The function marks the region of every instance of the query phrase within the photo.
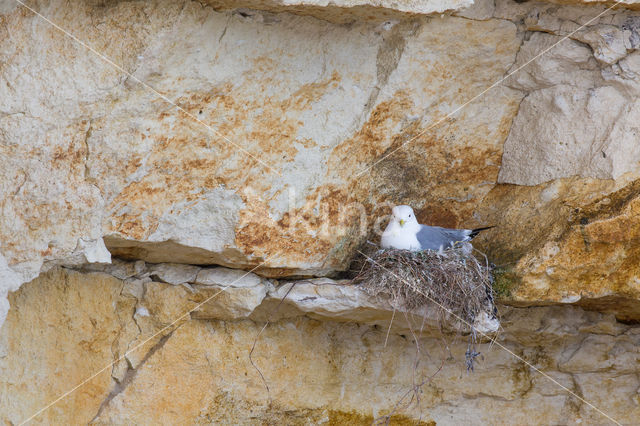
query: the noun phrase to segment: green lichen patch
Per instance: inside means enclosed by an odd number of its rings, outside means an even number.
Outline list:
[[[506,299],[510,298],[520,282],[520,278],[514,271],[511,267],[506,268],[498,267],[493,270],[494,279],[492,284],[495,294],[498,299]]]

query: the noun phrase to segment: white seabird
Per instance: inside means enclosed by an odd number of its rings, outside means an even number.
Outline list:
[[[453,229],[424,225],[419,224],[411,207],[406,205],[400,205],[393,208],[390,222],[382,235],[381,242],[382,248],[387,249],[391,248],[415,251],[427,250],[428,249],[441,251],[453,247],[456,243],[463,242],[467,242],[474,238],[480,231],[491,228],[493,226],[473,229]]]

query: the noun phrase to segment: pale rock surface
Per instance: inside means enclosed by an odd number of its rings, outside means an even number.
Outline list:
[[[362,236],[358,222],[363,210],[349,207],[356,202],[377,218],[385,212],[372,210],[392,189],[379,187],[392,162],[379,166],[373,181],[356,178],[354,171],[366,168],[398,141],[418,133],[469,99],[466,93],[478,92],[500,77],[512,63],[519,44],[513,23],[498,20],[476,21],[453,17],[353,23],[345,26],[303,16],[284,14],[219,12],[195,2],[120,3],[104,8],[85,3],[69,11],[64,3],[54,0],[41,12],[134,75],[112,67],[21,7],[2,9],[0,52],[3,68],[0,84],[0,122],[3,156],[9,160],[3,169],[1,241],[8,265],[31,280],[44,264],[68,264],[82,241],[104,241],[112,255],[156,263],[218,264],[249,269],[265,260],[258,273],[272,276],[330,274],[346,267],[354,246]],[[465,219],[490,188],[485,181],[495,181],[501,148],[520,97],[519,92],[500,87],[481,105],[470,105],[454,125],[414,142],[419,152],[448,137],[451,143],[434,149],[429,174],[415,182],[432,182],[428,189],[436,188],[432,175],[451,166],[450,157],[466,151],[475,166],[466,174],[445,177],[431,200],[450,195],[433,217],[459,210],[453,221]],[[88,260],[106,261],[105,252],[92,251]],[[463,184],[473,175],[484,183]],[[180,106],[181,111],[165,102],[158,93]],[[460,211],[457,200],[472,200]],[[399,179],[393,186],[409,192]],[[464,71],[455,74],[463,56]]]
[[[498,182],[474,214],[483,223],[501,223],[493,235],[479,236],[476,246],[489,255],[495,263],[504,265],[499,281],[502,300],[521,305],[544,303],[569,303],[616,314],[618,318],[625,320],[640,318],[636,269],[628,266],[636,262],[638,251],[632,242],[638,237],[632,218],[635,214],[640,166],[640,153],[635,142],[638,132],[638,99],[640,92],[638,49],[640,15],[636,12],[612,9],[593,20],[605,7],[559,6],[532,2],[520,3],[498,0],[495,4],[494,16],[519,22],[519,29],[528,31],[510,72],[517,72],[504,83],[525,93],[505,144]],[[546,53],[534,60],[541,51]]]
[[[499,224],[473,242],[502,268],[496,284],[503,301],[517,305],[570,304],[613,314],[588,313],[576,307],[508,310],[498,341],[625,424],[638,419],[637,327],[617,323],[613,317],[633,323],[640,319],[639,181],[640,15],[623,7],[605,11],[607,4],[482,1],[469,8],[469,1],[312,3],[251,0],[203,3],[177,1],[70,3],[54,0],[33,6],[132,74],[113,68],[13,2],[0,3],[0,320],[6,315],[5,295],[34,280],[9,296],[13,305],[0,335],[0,421],[18,423],[103,366],[118,362],[39,417],[42,423],[206,422],[267,421],[273,423],[371,423],[376,416],[389,410],[412,383],[415,348],[403,315],[396,315],[388,346],[383,346],[393,308],[331,280],[300,281],[279,305],[291,283],[270,281],[241,271],[203,267],[213,264],[249,269],[264,277],[331,275],[345,268],[356,246],[387,212],[388,204],[412,203],[422,223],[454,227]],[[470,381],[460,362],[467,345],[457,341],[446,350],[427,317],[428,332],[420,334],[423,376],[439,371],[422,396],[422,419],[445,423],[604,423],[603,417],[497,347],[480,347],[485,359]],[[186,287],[153,282],[150,270],[163,262],[184,263],[176,279]],[[268,407],[263,383],[246,356],[265,319],[273,320],[257,344],[254,359],[270,384],[275,403]],[[417,17],[413,15],[457,8],[456,16]],[[421,414],[418,409],[401,413],[411,423]],[[65,271],[56,265],[111,274]]]
[[[124,283],[113,277],[102,274],[82,274],[55,268],[34,281],[20,292],[12,293],[10,297],[14,306],[0,334],[0,416],[3,422],[17,424],[26,419],[92,374],[99,372],[94,379],[36,419],[36,423],[76,423],[80,420],[89,421],[113,386],[110,363],[126,349],[128,343],[135,335],[137,329],[131,318],[131,310],[135,305],[135,299],[119,295]]]
[[[617,81],[628,84],[633,81],[636,84],[640,83],[640,51],[635,51],[623,59],[617,64],[619,68],[612,67],[611,72],[605,73],[605,78],[615,81]]]
[[[383,300],[376,300],[370,297],[355,286],[348,285],[348,281],[337,282],[332,279],[314,279],[302,281],[295,281],[281,285],[270,292],[268,301],[279,302],[284,298],[284,303],[291,305],[300,311],[306,313],[311,313],[322,316],[334,318],[342,318],[346,320],[358,320],[362,322],[374,319],[376,314],[380,315],[381,310],[386,320],[388,314],[393,308]],[[374,316],[367,318],[367,311],[371,312]]]
[[[62,259],[58,259],[45,261],[41,267],[41,271],[45,272],[54,267],[61,265],[71,267],[75,267],[87,265],[107,265],[111,263],[111,254],[106,247],[103,239],[101,238],[88,240],[84,238],[79,238],[75,249]]]
[[[264,300],[268,292],[273,287],[268,282],[264,282],[256,286],[252,287],[212,287],[208,286],[204,288],[196,287],[197,295],[194,299],[197,303],[202,303],[202,306],[192,313],[191,317],[195,319],[221,319],[226,320],[230,319],[243,318],[250,316],[255,310]]]
[[[78,269],[79,269],[85,272],[103,272],[123,280],[133,277],[139,277],[148,276],[148,268],[144,261],[139,261],[133,262],[115,258],[112,262],[107,264],[105,263],[99,264],[93,263],[81,265]]]
[[[117,260],[112,265],[90,265],[77,269],[82,272],[102,272],[126,281],[121,294],[140,299],[135,316],[165,318],[166,321],[157,322],[153,328],[157,329],[167,326],[170,331],[173,326],[163,312],[167,311],[181,320],[186,311],[191,318],[204,319],[229,319],[251,317],[258,320],[291,318],[305,314],[313,318],[382,325],[389,323],[393,316],[399,318],[391,324],[396,332],[423,331],[430,334],[435,327],[449,332],[459,330],[464,324],[459,324],[439,306],[433,305],[417,311],[407,312],[393,305],[386,297],[372,297],[357,285],[351,285],[349,281],[324,278],[309,279],[278,284],[249,272],[224,268],[201,268],[188,265],[172,264],[156,264],[146,265],[140,261],[134,263]],[[500,322],[487,312],[474,325],[480,333],[492,333],[498,330]],[[137,324],[144,329],[143,323],[153,321],[149,318],[142,320]],[[160,283],[182,286],[172,289]],[[455,326],[450,327],[446,322],[452,322]]]
[[[473,4],[468,7],[462,8],[454,12],[455,15],[471,19],[480,20],[486,20],[492,18],[495,10],[495,0],[474,0]]]
[[[524,41],[519,51],[515,62],[509,71],[513,76],[509,78],[509,85],[514,88],[525,91],[532,92],[536,90],[562,85],[573,86],[577,89],[587,89],[592,88],[595,82],[601,81],[600,69],[590,49],[586,46],[576,41],[569,39],[562,41],[562,37],[542,32],[533,32],[528,40]],[[544,50],[549,51],[545,54],[536,58]]]
[[[557,179],[577,176],[604,179],[619,179],[625,175],[639,176],[640,172],[638,151],[630,140],[637,131],[636,100],[640,94],[639,82],[635,76],[635,53],[639,16],[621,13],[605,14],[580,30],[579,25],[589,23],[584,10],[573,7],[562,8],[556,13],[544,13],[551,10],[553,6],[542,4],[516,5],[506,2],[498,2],[496,15],[507,17],[522,17],[526,29],[536,31],[524,43],[510,72],[516,73],[508,80],[510,86],[527,92],[505,144],[498,182],[522,185],[537,185]],[[590,11],[593,17],[597,16],[598,8]]]
[[[593,54],[596,59],[605,64],[611,65],[616,63],[628,54],[628,50],[632,50],[632,44],[630,39],[633,34],[629,31],[625,31],[621,28],[616,26],[600,24],[599,25],[589,26],[588,29],[579,31],[573,36],[578,40],[587,44],[593,49]]]
[[[3,324],[9,309],[9,303],[7,299],[8,293],[17,290],[23,282],[20,276],[9,267],[5,258],[0,253],[0,326]]]
[[[638,156],[635,152],[635,144],[629,137],[618,140],[612,132],[613,125],[625,127],[632,125],[623,123],[628,119],[636,119],[635,115],[623,113],[624,109],[636,110],[635,102],[627,98],[612,86],[603,86],[582,91],[567,85],[558,85],[533,91],[523,101],[505,145],[505,149],[499,181],[505,183],[515,183],[521,185],[535,185],[556,179],[577,176],[604,179],[615,179],[628,172],[639,173]],[[621,159],[620,153],[634,153]]]
[[[254,273],[243,271],[219,267],[217,268],[202,268],[198,273],[193,283],[206,286],[231,287],[254,287],[264,282],[264,279]]]
[[[266,319],[283,318],[305,314],[313,319],[364,323],[385,326],[391,323],[391,329],[399,333],[433,334],[434,329],[448,332],[457,331],[461,329],[468,330],[470,324],[461,324],[441,307],[434,303],[419,310],[409,312],[393,305],[391,301],[384,297],[372,297],[357,285],[351,285],[348,280],[337,281],[325,278],[300,281],[294,281],[283,284],[271,290],[265,299],[264,306],[253,318]],[[501,323],[488,312],[482,312],[473,325],[481,335],[498,331]]]
[[[419,417],[426,424],[500,423],[505,424],[604,424],[607,419],[501,348],[499,343],[623,424],[633,423],[638,416],[638,368],[635,356],[640,337],[637,327],[617,323],[613,317],[572,307],[502,308],[503,328],[495,343],[478,344],[482,356],[472,374],[464,369],[465,340],[450,341],[446,347],[440,335],[419,337],[419,355],[411,335],[387,334],[387,327],[344,322],[340,309],[321,308],[322,322],[301,313],[274,321],[262,332],[251,357],[269,386],[269,393],[248,355],[264,323],[236,317],[231,321],[178,316],[196,306],[194,295],[182,287],[163,283],[148,283],[144,296],[134,297],[131,283],[100,273],[84,273],[55,268],[10,295],[13,308],[0,334],[0,420],[18,424],[113,361],[125,356],[128,363],[117,362],[36,417],[34,423],[136,424],[141,423],[205,423],[368,424],[393,408],[418,380],[429,379],[417,404],[398,410],[395,421],[414,425]],[[339,321],[330,321],[334,311]],[[421,361],[414,372],[416,357]],[[141,316],[141,305],[148,311]]]
[[[474,0],[345,0],[336,0],[332,1],[324,0],[209,0],[205,2],[217,10],[237,9],[239,8],[265,10],[276,12],[287,12],[313,16],[338,23],[350,23],[356,20],[380,21],[384,19],[391,20],[404,19],[403,14],[417,15],[422,14],[435,14],[463,8],[473,4]],[[244,13],[252,13],[249,9]]]
[[[195,282],[197,276],[200,270],[200,268],[196,266],[171,263],[162,264],[150,265],[149,272],[149,276],[152,278],[157,279],[163,282],[176,285]]]

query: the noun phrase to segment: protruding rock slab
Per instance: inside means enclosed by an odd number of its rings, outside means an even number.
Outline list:
[[[479,337],[498,331],[500,325],[493,315],[493,311],[483,312],[473,324],[465,324],[445,307],[433,303],[416,311],[408,312],[393,306],[392,301],[385,297],[371,297],[362,289],[346,280],[339,281],[323,278],[309,280],[288,282],[270,291],[264,303],[253,318],[271,319],[287,317],[287,311],[291,315],[305,314],[312,318],[388,326],[399,332],[410,332],[418,335],[445,332],[453,332],[464,330],[468,332],[472,325],[480,333]]]
[[[559,240],[547,243],[538,251],[528,254],[517,263],[515,271],[521,278],[514,288],[511,296],[515,301],[528,302],[578,303],[592,309],[615,313],[619,319],[636,321],[640,319],[640,272],[638,268],[640,261],[640,199],[637,195],[640,185],[636,183],[597,201],[575,215],[574,223]]]
[[[469,7],[473,4],[473,0],[400,0],[396,1],[390,0],[337,0],[333,1],[323,0],[206,0],[207,4],[218,10],[253,9],[274,12],[284,12],[311,16],[337,23],[344,24],[356,21],[371,21],[398,20],[405,19],[409,16],[437,14]],[[247,10],[243,12],[251,15],[252,10]]]

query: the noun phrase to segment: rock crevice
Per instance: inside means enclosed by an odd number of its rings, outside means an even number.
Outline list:
[[[136,368],[130,365],[128,367],[122,378],[114,383],[114,387],[100,405],[96,414],[89,423],[90,424],[95,422],[100,416],[103,411],[115,397],[126,390],[127,386],[134,380],[138,371],[151,356],[156,352],[161,349],[176,330],[177,328],[172,330],[167,334],[163,336],[160,340],[151,347],[140,361]],[[116,363],[120,360],[116,359]]]

